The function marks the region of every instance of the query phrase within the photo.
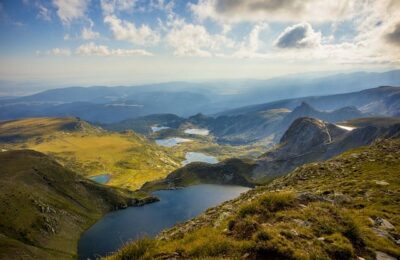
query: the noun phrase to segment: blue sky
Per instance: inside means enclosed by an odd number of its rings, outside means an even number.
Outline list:
[[[141,83],[180,80],[196,80],[250,78],[268,78],[281,75],[316,71],[379,70],[398,68],[400,61],[400,0],[339,0],[335,1],[315,0],[193,0],[189,1],[175,0],[1,0],[0,5],[0,84],[38,85],[48,87],[70,85],[128,85]]]

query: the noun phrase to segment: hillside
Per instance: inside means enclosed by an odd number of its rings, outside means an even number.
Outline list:
[[[238,108],[222,112],[216,115],[224,115],[228,116],[252,113],[278,108],[286,108],[292,110],[303,102],[304,102],[319,110],[334,110],[351,106],[355,107],[362,112],[376,115],[393,116],[397,116],[400,107],[400,87],[388,86],[380,86],[382,87],[372,88],[356,92],[322,96],[307,96],[299,98],[289,99],[276,101],[255,105]]]
[[[400,251],[398,245],[400,222],[399,218],[400,178],[400,139],[382,141],[373,145],[353,150],[328,161],[306,165],[298,168],[286,177],[279,178],[268,185],[253,189],[238,198],[211,209],[196,218],[165,231],[155,239],[143,239],[126,246],[106,259],[183,259],[187,258],[292,259],[395,259],[400,257]]]
[[[148,135],[152,135],[151,126],[162,126],[180,130],[188,126],[208,129],[219,144],[239,145],[256,144],[268,146],[278,143],[283,134],[294,120],[301,117],[312,117],[333,123],[354,119],[354,118],[391,116],[396,117],[400,108],[400,87],[385,87],[373,88],[357,92],[324,96],[311,96],[300,98],[282,100],[230,110],[213,115],[208,115],[200,113],[184,118],[169,114],[159,114],[125,120],[119,123],[103,124],[104,128],[116,131],[133,130]]]
[[[66,167],[87,177],[103,174],[108,174],[111,178],[107,185],[128,188],[134,190],[141,186],[144,182],[165,177],[170,172],[178,168],[183,157],[177,157],[168,150],[149,141],[145,138],[132,132],[118,133],[108,132],[76,118],[31,118],[19,120],[0,122],[0,147],[7,150],[14,149],[30,149],[48,154]]]
[[[153,198],[140,193],[135,193],[125,190],[108,188],[83,178],[74,172],[65,168],[44,154],[30,150],[20,150],[0,152],[0,259],[71,259],[76,257],[77,245],[80,234],[108,211],[153,201]]]
[[[0,122],[0,142],[19,142],[24,141],[31,138],[39,138],[43,136],[51,134],[58,131],[60,132],[67,133],[77,132],[77,131],[88,134],[91,133],[96,134],[104,131],[100,128],[94,127],[84,121],[71,117],[67,117],[65,118],[29,118],[18,120],[13,120]]]
[[[258,158],[257,162],[258,166],[253,172],[253,179],[263,179],[267,180],[284,174],[303,164],[312,162],[325,160],[337,155],[350,149],[371,144],[371,143],[380,138],[389,138],[398,137],[400,132],[400,124],[394,124],[382,127],[369,125],[357,128],[351,131],[345,130],[333,124],[316,119],[305,117],[294,121],[285,133],[277,146]]]
[[[115,131],[121,131],[132,130],[137,133],[144,134],[148,135],[152,133],[151,127],[159,125],[160,126],[178,128],[180,124],[185,120],[185,119],[173,114],[153,114],[155,115],[150,115],[142,117],[131,119],[127,119],[117,123],[109,124],[103,124],[102,127],[108,130]]]
[[[219,163],[213,164],[198,162],[193,162],[176,170],[171,173],[164,179],[154,181],[145,183],[140,189],[146,192],[161,189],[167,189],[194,185],[199,184],[213,184],[236,185],[254,187],[254,181],[250,179],[249,172],[253,171],[256,165],[252,160],[238,159],[228,159]]]
[[[299,166],[309,163],[327,160],[348,150],[362,146],[369,145],[375,141],[384,138],[396,138],[400,137],[400,124],[396,124],[395,121],[387,121],[394,123],[381,126],[367,125],[350,131],[333,124],[317,119],[307,117],[303,117],[295,120],[286,131],[278,144],[254,160],[226,160],[214,165],[203,163],[189,164],[171,173],[164,179],[146,183],[142,188],[149,190],[164,188],[171,188],[192,185],[200,183],[233,184],[249,186],[262,183],[266,183],[277,177],[285,175]],[[241,167],[232,167],[231,162],[239,162]]]

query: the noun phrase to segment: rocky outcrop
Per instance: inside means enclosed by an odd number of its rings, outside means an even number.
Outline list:
[[[358,128],[352,131],[347,131],[340,128],[335,125],[315,119],[306,117],[297,119],[289,128],[285,133],[277,147],[271,150],[262,156],[256,161],[258,165],[253,172],[252,178],[256,181],[262,179],[271,179],[283,175],[301,165],[306,163],[325,160],[330,158],[350,149],[362,146],[369,145],[380,138],[398,138],[400,134],[400,124],[395,124],[388,127],[383,127],[369,126]]]

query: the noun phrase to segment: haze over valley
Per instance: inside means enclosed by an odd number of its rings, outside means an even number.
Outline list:
[[[149,0],[6,0],[0,2],[0,233],[0,259],[116,259],[362,259],[391,260],[400,258],[400,21],[400,4],[396,0],[285,1],[263,0]]]

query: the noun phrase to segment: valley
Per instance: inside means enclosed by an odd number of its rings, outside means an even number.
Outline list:
[[[0,143],[1,149],[9,150],[20,149],[30,149],[45,153],[59,162],[64,166],[89,178],[105,174],[109,176],[107,185],[135,190],[141,187],[145,182],[163,178],[169,173],[183,165],[187,155],[194,152],[201,153],[205,156],[213,156],[221,160],[236,156],[256,156],[262,154],[266,149],[260,146],[242,146],[219,145],[213,142],[213,137],[201,136],[176,131],[169,135],[161,135],[157,132],[153,133],[160,135],[149,140],[142,136],[131,131],[127,131],[119,133],[107,131],[76,118],[32,118],[12,121],[0,122]],[[157,140],[169,140],[167,136],[176,136],[171,138],[179,138],[190,141],[176,145],[157,145]]]
[[[400,253],[400,0],[87,0],[0,0],[0,260],[345,260],[399,260]]]
[[[398,244],[399,210],[399,159],[400,144],[399,139],[382,141],[370,146],[349,151],[328,161],[306,165],[298,168],[283,178],[279,178],[267,185],[258,187],[243,194],[238,198],[209,209],[203,214],[191,220],[178,225],[159,234],[156,239],[145,238],[127,245],[106,259],[151,259],[224,258],[256,259],[266,256],[276,259],[356,259],[361,257],[365,259],[397,259],[400,255]]]
[[[0,152],[0,233],[0,259],[70,259],[76,257],[77,243],[81,233],[93,224],[107,212],[145,203],[153,202],[158,199],[141,192],[134,192],[119,188],[107,188],[92,182],[59,164],[44,154],[29,149]]]
[[[88,122],[76,117],[33,117],[0,122],[0,155],[35,153],[58,167],[52,174],[66,170],[74,177],[72,182],[89,188],[102,201],[96,210],[90,200],[84,203],[68,194],[76,189],[63,180],[63,192],[54,191],[68,201],[49,200],[45,194],[37,193],[32,207],[25,213],[33,218],[33,223],[44,214],[45,224],[27,224],[20,227],[8,217],[4,219],[2,232],[5,236],[0,245],[9,249],[13,243],[27,254],[48,259],[55,255],[61,259],[73,257],[84,259],[97,255],[108,256],[133,238],[139,240],[123,248],[109,258],[124,259],[131,255],[154,258],[220,257],[221,256],[255,258],[264,252],[289,259],[298,259],[308,254],[296,246],[303,240],[280,235],[286,226],[279,222],[279,211],[262,208],[265,202],[254,202],[255,211],[241,215],[249,202],[272,196],[273,200],[290,200],[282,209],[289,219],[292,213],[298,218],[308,222],[297,212],[300,204],[314,209],[326,199],[303,202],[301,194],[326,181],[326,185],[334,187],[329,178],[321,175],[304,187],[296,186],[289,188],[286,182],[299,171],[334,161],[344,162],[341,158],[370,147],[380,153],[380,143],[386,143],[391,147],[388,151],[394,158],[400,132],[400,121],[397,116],[399,87],[381,87],[337,96],[307,97],[299,99],[285,100],[231,110],[212,115],[198,114],[186,117],[170,114],[157,114],[123,120],[117,123]],[[312,249],[316,256],[324,258],[337,254],[346,254],[345,258],[360,255],[370,258],[375,252],[363,249],[338,229],[327,238],[338,244],[332,250],[321,244]],[[395,256],[399,253],[385,239],[375,245],[371,234],[362,240],[378,252]],[[204,232],[224,242],[223,248],[207,249],[208,245],[198,237]],[[49,178],[47,174],[42,179],[51,191],[61,176]],[[316,230],[299,230],[290,224],[290,228],[312,240]],[[258,233],[268,233],[272,240],[262,250],[259,244],[269,240],[258,240]],[[21,166],[41,175],[42,171],[28,161]],[[12,176],[13,168],[6,168],[2,176],[5,183]],[[64,221],[68,222],[72,217],[78,224],[66,232]],[[106,214],[111,210],[152,203],[141,208],[134,207]],[[67,203],[78,204],[67,208],[73,213],[61,213]],[[74,206],[87,208],[91,213],[84,215]],[[264,223],[278,223],[270,230],[264,230]],[[186,238],[199,245],[198,250],[187,244]],[[31,197],[22,192],[17,199],[23,201]],[[186,228],[194,232],[188,239],[184,235]],[[190,221],[209,207],[217,207]],[[274,239],[288,243],[281,249]],[[382,181],[376,176],[378,183],[393,182],[389,177]],[[223,210],[233,203],[238,210]],[[347,193],[339,187],[332,194]],[[397,238],[397,233],[391,232],[386,238]],[[344,175],[355,182],[359,176]],[[38,234],[47,239],[39,241],[34,237]],[[250,222],[255,231],[246,231]],[[377,154],[371,154],[371,162],[375,162]],[[144,235],[157,238],[140,240]],[[58,242],[63,235],[68,243]],[[17,163],[13,160],[6,159],[11,166]],[[7,191],[2,200],[8,204]],[[353,167],[361,167],[358,158]],[[0,250],[7,257],[11,251]],[[9,210],[4,209],[3,214],[10,215]],[[149,226],[149,220],[159,224]],[[40,205],[45,200],[45,211]],[[392,161],[395,169],[398,159]],[[390,223],[398,223],[390,217]],[[322,205],[323,210],[332,210]],[[221,212],[224,217],[215,217]],[[347,165],[336,166],[347,169]],[[45,249],[34,249],[45,245]],[[339,99],[343,107],[337,105]]]

